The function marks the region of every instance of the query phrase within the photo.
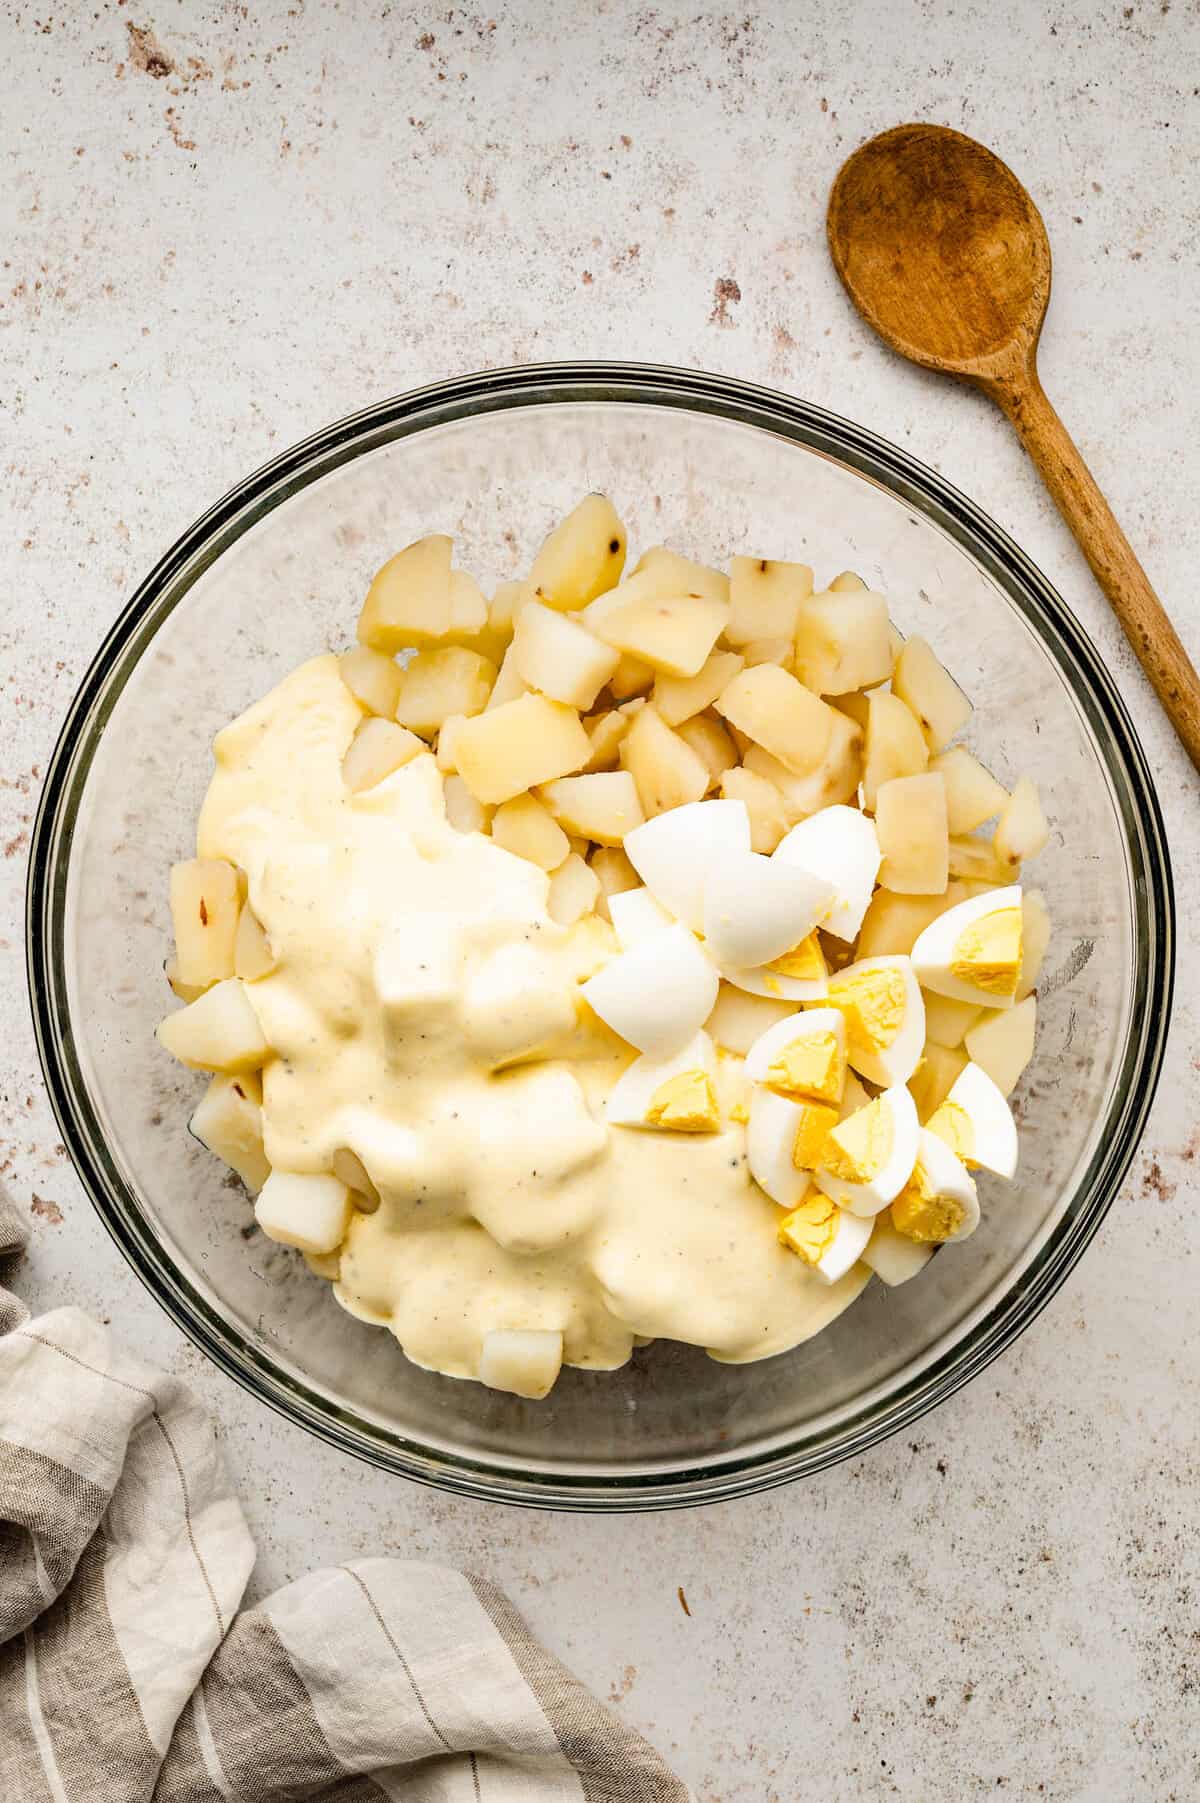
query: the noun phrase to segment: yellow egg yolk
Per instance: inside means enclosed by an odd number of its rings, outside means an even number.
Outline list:
[[[889,966],[867,971],[846,973],[833,979],[829,987],[828,1002],[843,1012],[852,1062],[857,1052],[869,1056],[890,1046],[900,1031],[906,1011],[907,989],[902,971]]]
[[[830,1132],[825,1142],[820,1163],[822,1169],[844,1182],[859,1185],[867,1184],[879,1175],[890,1157],[894,1140],[894,1129],[891,1113],[879,1097],[849,1116]]]
[[[974,1126],[970,1116],[960,1105],[948,1099],[941,1103],[927,1122],[928,1130],[934,1133],[969,1167],[975,1167],[978,1162],[974,1159],[975,1139]]]
[[[768,1085],[788,1095],[799,1098],[809,1097],[830,1103],[839,1103],[844,1090],[846,1059],[834,1032],[823,1031],[797,1038],[782,1048],[768,1067],[766,1078]]]
[[[780,1242],[798,1255],[807,1264],[815,1266],[836,1241],[841,1211],[835,1203],[815,1189],[781,1221],[778,1231]]]
[[[766,968],[783,976],[803,981],[818,981],[826,976],[826,965],[815,930],[790,950],[769,964]]]
[[[713,1083],[705,1071],[697,1069],[680,1073],[661,1084],[652,1095],[646,1114],[648,1124],[680,1132],[706,1132],[718,1130],[720,1115]]]
[[[1005,998],[1014,997],[1020,972],[1022,955],[1022,908],[1006,907],[985,915],[963,930],[955,942],[949,966],[950,973],[960,981],[971,984],[988,995]]]
[[[814,1170],[819,1163],[829,1134],[838,1123],[839,1113],[837,1108],[818,1101],[805,1101],[800,1104],[800,1116],[793,1142],[792,1163],[799,1170]]]
[[[965,1217],[964,1206],[950,1197],[938,1194],[922,1164],[918,1161],[906,1186],[891,1206],[893,1225],[900,1234],[919,1243],[940,1243],[951,1239],[961,1226]]]

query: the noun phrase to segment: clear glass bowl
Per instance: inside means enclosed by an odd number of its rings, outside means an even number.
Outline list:
[[[1124,706],[1097,655],[1057,594],[1002,531],[943,481],[873,434],[797,401],[724,379],[652,367],[575,364],[485,374],[410,393],[328,428],[248,478],[189,529],[132,597],[76,695],[47,776],[34,842],[28,913],[30,986],[44,1070],[65,1142],[111,1234],[160,1303],[221,1367],[266,1402],[336,1445],[407,1476],[482,1498],[583,1509],[675,1506],[746,1493],[816,1470],[900,1429],[978,1372],[1024,1328],[1058,1287],[1097,1229],[1127,1170],[1155,1088],[1170,1010],[1173,913],[1169,864],[1152,783]],[[549,1400],[537,1405],[415,1369],[386,1332],[354,1322],[296,1256],[251,1235],[246,1196],[185,1130],[202,1083],[160,1052],[152,1030],[171,1000],[161,974],[168,943],[167,866],[190,853],[214,732],[308,654],[349,642],[368,577],[394,548],[432,529],[454,533],[462,562],[487,585],[521,570],[550,523],[590,488],[613,493],[636,547],[663,540],[710,560],[748,549],[812,563],[826,577],[850,565],[887,594],[901,629],[927,635],[976,703],[972,739],[1002,780],[1035,776],[1055,830],[1035,872],[1055,918],[1034,1063],[1020,1092],[1022,1167],[1015,1186],[985,1183],[983,1228],[901,1290],[874,1284],[827,1332],[792,1353],[753,1366],[724,1367],[693,1349],[657,1344],[611,1376],[566,1371]]]

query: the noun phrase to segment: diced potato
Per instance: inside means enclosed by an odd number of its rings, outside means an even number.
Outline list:
[[[557,611],[576,611],[619,582],[626,558],[626,532],[608,497],[593,493],[585,497],[549,534],[536,556],[530,574],[529,589],[533,597]]]
[[[943,894],[948,884],[948,839],[944,782],[938,773],[926,773],[892,780],[881,785],[876,796],[875,825],[883,857],[878,876],[879,886],[895,893],[924,895]]]
[[[446,777],[444,784],[444,797],[446,820],[452,828],[460,833],[484,832],[488,829],[495,810],[480,803],[467,786],[461,775],[456,774]]]
[[[516,580],[500,582],[488,607],[488,626],[499,638],[510,639],[514,628],[515,613],[526,596],[525,584]]]
[[[185,984],[179,979],[177,960],[172,954],[164,962],[164,975],[174,995],[183,1002],[189,1003],[199,998],[208,986],[204,984],[196,985]]]
[[[794,821],[781,793],[771,782],[748,769],[735,767],[724,772],[720,780],[722,798],[744,801],[750,820],[752,851],[768,855],[773,851]]]
[[[694,562],[663,546],[649,548],[639,560],[632,573],[634,577],[652,576],[659,585],[659,594],[696,594],[729,603],[731,595],[730,577],[723,572]]]
[[[247,902],[243,907],[239,918],[235,942],[235,975],[243,981],[257,981],[273,973],[278,964],[268,938],[255,912]]]
[[[967,1054],[959,1048],[948,1048],[927,1039],[922,1059],[908,1083],[921,1123],[925,1124],[945,1099],[957,1078],[966,1067],[968,1060]]]
[[[709,771],[709,789],[715,788],[722,775],[739,764],[737,750],[725,727],[709,714],[701,714],[686,720],[675,730],[700,758]]]
[[[1022,897],[1023,928],[1022,937],[1022,962],[1015,997],[1019,1001],[1032,992],[1037,982],[1051,935],[1051,918],[1043,895],[1038,890],[1025,890]]]
[[[288,1172],[276,1169],[271,1173],[257,1199],[254,1212],[262,1231],[271,1239],[309,1254],[320,1255],[333,1252],[345,1237],[353,1211],[348,1187],[333,1175]]]
[[[889,621],[888,633],[893,671],[906,642],[905,637],[898,629],[893,622]]]
[[[737,555],[732,559],[730,573],[730,612],[724,635],[728,645],[739,647],[756,640],[775,638],[794,640],[801,603],[812,593],[812,569],[805,564]]]
[[[795,642],[795,667],[798,678],[816,693],[826,695],[842,694],[876,685],[888,679],[892,666],[886,600],[865,590],[811,595],[800,607]]]
[[[428,747],[414,733],[392,721],[372,716],[360,725],[343,759],[342,770],[343,782],[350,793],[358,793],[373,787]]]
[[[485,711],[492,711],[529,692],[528,688],[518,671],[514,647],[510,644],[501,661],[496,679],[489,695]]]
[[[919,934],[948,908],[966,899],[966,892],[960,884],[950,882],[944,894],[896,894],[883,889],[877,890],[868,906],[859,935],[855,953],[856,958],[909,954]]]
[[[859,592],[867,589],[869,585],[855,572],[847,570],[838,574],[828,585],[828,591],[832,593],[850,593]]]
[[[796,1009],[796,1004],[748,994],[722,981],[716,1003],[704,1028],[718,1047],[742,1057],[746,1055],[759,1037]]]
[[[562,926],[571,926],[593,909],[601,893],[599,880],[595,873],[578,853],[572,852],[555,872],[550,882],[547,900],[547,910],[553,920]]]
[[[475,649],[483,649],[475,642],[487,631],[489,624],[488,604],[478,584],[465,570],[452,570],[450,574],[449,593],[449,616],[446,630],[442,637],[443,643],[465,645]]]
[[[534,1400],[543,1399],[553,1387],[561,1369],[564,1337],[560,1331],[540,1330],[495,1330],[484,1335],[479,1370],[479,1380],[489,1387]]]
[[[952,999],[929,992],[923,992],[927,1038],[941,1046],[951,1049],[961,1046],[966,1033],[984,1013],[982,1005]]]
[[[634,778],[627,769],[559,778],[543,786],[540,793],[555,821],[568,832],[605,846],[619,846],[627,833],[642,823],[645,817]]]
[[[455,746],[458,731],[466,717],[462,715],[449,715],[443,722],[438,732],[436,746],[436,761],[438,769],[445,775],[457,773]]]
[[[358,622],[357,635],[361,644],[390,656],[406,648],[437,643],[449,628],[452,540],[444,535],[431,535],[412,544],[386,562],[373,578]]]
[[[718,696],[743,667],[744,659],[737,653],[726,651],[714,651],[696,675],[687,679],[660,675],[654,683],[653,703],[663,720],[674,728],[711,706]]]
[[[590,856],[590,865],[597,877],[604,897],[630,890],[642,886],[640,878],[622,849],[603,847]]]
[[[585,771],[591,773],[615,768],[620,745],[631,724],[631,717],[615,709],[600,712],[584,720],[583,725],[588,735],[591,751]]]
[[[941,751],[970,718],[973,710],[969,700],[941,663],[923,638],[915,636],[906,641],[897,658],[892,675],[892,689],[911,709],[919,722],[931,751]]]
[[[694,677],[706,662],[726,621],[726,609],[721,602],[700,596],[688,595],[632,602],[613,609],[596,623],[595,632],[605,643],[671,676]]]
[[[528,687],[581,710],[590,707],[617,667],[620,653],[600,642],[577,621],[538,602],[526,602],[515,621],[512,649],[516,671]]]
[[[863,783],[865,808],[874,811],[878,789],[885,782],[922,773],[927,767],[929,753],[920,725],[906,704],[889,691],[875,690],[868,696]]]
[[[654,667],[641,659],[628,654],[622,654],[608,685],[610,693],[619,704],[637,696],[645,695],[655,682],[656,673]]]
[[[862,735],[852,721],[830,707],[831,728],[827,750],[821,763],[807,775],[797,776],[759,746],[753,745],[744,755],[744,767],[773,784],[781,793],[794,821],[828,806],[851,802],[858,790],[862,767]]]
[[[566,834],[541,802],[531,794],[523,794],[503,803],[497,807],[491,823],[492,839],[507,851],[537,865],[548,872],[557,868],[570,854],[570,845]]]
[[[373,714],[388,719],[394,718],[402,680],[402,671],[393,659],[360,644],[339,658],[339,670],[343,681],[363,707]]]
[[[1049,828],[1042,809],[1036,785],[1028,777],[1020,777],[997,822],[993,843],[997,856],[1010,863],[1019,863],[1035,856],[1045,847],[1049,837]]]
[[[774,664],[794,675],[794,646],[792,641],[782,638],[765,638],[749,642],[742,647],[742,654],[745,666],[750,667],[765,663]]]
[[[966,1032],[965,1039],[966,1051],[970,1058],[988,1074],[1007,1097],[1013,1092],[1033,1054],[1036,1029],[1036,998],[1031,994],[1010,1009],[1000,1010],[985,1010],[979,1021]]]
[[[239,874],[233,865],[222,859],[194,859],[181,861],[170,868],[169,897],[176,948],[176,978],[190,987],[206,987],[233,974],[235,959],[235,938],[242,898]]]
[[[251,1193],[260,1191],[272,1171],[264,1150],[261,1104],[261,1087],[255,1074],[215,1075],[189,1123],[190,1131],[204,1146],[233,1169]]]
[[[564,704],[536,694],[529,694],[466,721],[456,736],[456,756],[460,774],[476,799],[484,803],[499,803],[556,778],[582,769],[590,755],[589,741],[576,712]]]
[[[234,1074],[259,1068],[272,1053],[243,985],[235,976],[220,981],[185,1008],[167,1017],[156,1031],[161,1044],[179,1060],[190,1067]]]
[[[652,706],[646,705],[638,711],[620,749],[621,764],[634,778],[645,815],[649,818],[685,803],[702,799],[708,788],[708,770],[692,748],[665,724]]]
[[[949,831],[956,835],[971,833],[1001,811],[1008,802],[1008,792],[966,748],[955,746],[932,759],[929,768],[942,774],[945,783]]]
[[[340,1147],[334,1151],[332,1158],[333,1173],[352,1193],[352,1202],[355,1209],[363,1213],[376,1212],[381,1200],[379,1192],[361,1159],[353,1150],[347,1147]]]
[[[951,876],[998,886],[1010,884],[1018,878],[1014,866],[997,856],[992,841],[978,837],[951,835],[948,849],[948,868]]]
[[[741,671],[722,692],[715,704],[718,712],[797,776],[808,776],[822,764],[829,749],[835,719],[841,718],[787,672],[767,663]]]
[[[844,695],[829,697],[829,705],[845,715],[865,733],[868,722],[870,700],[872,695],[883,691],[872,690],[870,691],[854,691]]]
[[[447,646],[420,652],[406,668],[396,711],[396,722],[427,738],[431,738],[447,717],[454,715],[475,716],[485,708],[498,673],[495,664],[477,652],[459,646]]]

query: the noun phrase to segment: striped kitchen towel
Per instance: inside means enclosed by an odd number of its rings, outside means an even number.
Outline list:
[[[309,1575],[240,1614],[236,1611],[254,1561],[254,1549],[216,1448],[211,1424],[183,1386],[124,1355],[101,1326],[73,1308],[31,1319],[4,1286],[0,1267],[0,1799],[7,1803],[381,1803],[688,1803],[689,1794],[648,1744],[605,1709],[535,1640],[505,1596],[484,1580],[447,1569],[374,1558]],[[0,1193],[0,1266],[21,1249],[21,1222]]]

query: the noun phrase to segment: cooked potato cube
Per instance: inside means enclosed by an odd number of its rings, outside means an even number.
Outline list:
[[[787,672],[768,663],[741,671],[722,692],[715,704],[717,711],[795,775],[808,776],[821,765],[829,749],[834,723],[840,717]]]
[[[728,645],[739,647],[756,640],[779,638],[794,641],[801,603],[812,593],[812,569],[805,564],[737,555],[732,559],[730,575],[730,612],[724,635]]]
[[[610,693],[617,702],[621,703],[638,696],[644,696],[655,682],[656,670],[649,664],[638,658],[628,654],[622,654],[608,685]]]
[[[452,541],[444,535],[431,535],[412,544],[386,562],[373,578],[358,621],[357,636],[361,644],[390,656],[406,648],[437,643],[449,627]]]
[[[247,901],[243,907],[238,923],[235,941],[235,975],[243,981],[257,981],[273,973],[278,965],[267,935],[254,911]]]
[[[512,647],[515,666],[524,683],[530,688],[581,710],[590,707],[617,667],[620,653],[599,641],[575,620],[537,602],[526,602],[516,619]]]
[[[923,991],[926,1022],[926,1035],[929,1040],[950,1049],[961,1047],[966,1032],[984,1013],[983,1005],[960,1001]]]
[[[862,772],[862,733],[850,719],[830,707],[831,725],[829,742],[824,758],[816,769],[804,776],[797,776],[760,746],[752,745],[744,755],[744,767],[773,784],[781,793],[794,821],[828,806],[850,802],[857,792]]]
[[[897,894],[881,888],[877,890],[865,913],[854,956],[858,959],[889,955],[908,955],[921,932],[951,906],[968,898],[962,884],[951,882],[943,894]]]
[[[233,1074],[259,1068],[272,1053],[243,985],[235,976],[221,980],[185,1008],[167,1017],[156,1031],[161,1044],[179,1060],[190,1067]]]
[[[587,496],[549,534],[536,556],[530,573],[529,592],[533,597],[557,611],[576,611],[619,582],[626,558],[626,532],[610,501],[605,495],[593,494]]]
[[[948,883],[948,837],[944,782],[939,774],[926,773],[892,780],[881,785],[876,796],[875,826],[883,856],[878,876],[879,886],[898,894],[943,895]]]
[[[537,865],[548,872],[557,868],[569,855],[570,845],[566,834],[539,800],[529,793],[515,797],[497,807],[491,823],[492,839],[504,849]]]
[[[782,794],[773,784],[748,769],[735,767],[725,771],[720,780],[721,795],[725,799],[741,800],[746,805],[750,820],[752,851],[768,855],[774,850],[793,822]]]
[[[888,679],[892,666],[886,601],[866,590],[811,595],[800,607],[796,633],[795,667],[798,678],[816,693],[826,695],[842,694],[876,685]]]
[[[794,645],[790,640],[778,638],[752,640],[741,648],[745,666],[752,667],[764,663],[776,664],[794,675]]]
[[[927,1039],[922,1058],[908,1083],[921,1123],[925,1125],[944,1100],[968,1062],[967,1054],[959,1048],[948,1048]]]
[[[515,613],[526,597],[525,583],[515,580],[500,582],[488,607],[488,627],[498,638],[511,639],[514,627]]]
[[[590,745],[577,713],[564,704],[536,694],[529,694],[466,721],[457,734],[456,751],[459,773],[476,799],[484,803],[501,803],[542,784],[581,769],[589,761]]]
[[[171,954],[164,962],[163,971],[169,986],[177,998],[185,1003],[189,1003],[199,998],[209,985],[189,985],[182,982],[178,975],[177,959]]]
[[[953,747],[931,760],[929,768],[942,774],[946,787],[948,824],[952,835],[970,833],[1001,811],[1008,802],[1008,792],[964,747]]]
[[[345,1238],[353,1210],[348,1187],[334,1176],[325,1174],[306,1174],[274,1170],[266,1181],[255,1205],[255,1214],[259,1225],[268,1238],[314,1256],[333,1252]]]
[[[698,673],[710,655],[727,617],[723,603],[701,596],[687,595],[627,603],[606,614],[594,625],[598,637],[611,646],[669,675],[688,678]]]
[[[869,691],[854,691],[844,695],[829,697],[829,704],[847,717],[865,733],[868,722],[870,700],[872,695],[883,691],[871,690]]]
[[[476,581],[465,571],[452,569],[450,574],[449,593],[449,615],[447,629],[443,637],[443,642],[464,644],[473,641],[486,631],[490,622],[488,604]]]
[[[897,658],[892,675],[892,691],[908,705],[918,720],[931,751],[942,751],[970,718],[973,710],[969,700],[935,655],[923,637],[915,636],[905,642]]]
[[[396,711],[398,724],[430,739],[448,716],[476,716],[485,708],[498,673],[495,665],[479,653],[462,647],[448,646],[420,652],[406,668]]]
[[[374,717],[364,721],[358,729],[344,757],[342,767],[343,782],[350,793],[358,793],[373,787],[428,747],[414,733],[392,721]]]
[[[978,837],[951,835],[948,849],[948,869],[952,877],[998,886],[1008,885],[1017,879],[1017,871],[1013,864],[997,856],[992,841]]]
[[[176,863],[169,873],[169,898],[176,946],[175,973],[178,981],[191,987],[205,988],[233,974],[235,959],[235,937],[242,898],[239,872],[226,860],[197,858]]]
[[[555,922],[563,926],[572,926],[594,908],[601,893],[599,880],[595,873],[578,853],[572,852],[555,872],[550,881],[547,900],[547,911]]]
[[[828,584],[828,591],[834,593],[850,593],[859,592],[868,589],[869,585],[855,572],[847,570],[840,573]]]
[[[563,1334],[556,1330],[513,1330],[492,1330],[484,1336],[479,1369],[479,1381],[489,1387],[537,1401],[544,1398],[554,1386],[561,1368],[563,1351]]]
[[[240,1076],[215,1075],[188,1125],[191,1132],[205,1147],[234,1170],[252,1194],[262,1189],[271,1171],[264,1151],[261,1105],[261,1088],[255,1075],[248,1073]]]
[[[743,667],[744,660],[738,653],[714,650],[695,677],[683,678],[660,675],[655,682],[652,700],[657,711],[669,726],[675,727],[709,707]]]
[[[603,847],[590,856],[590,866],[597,876],[603,897],[641,887],[641,880],[622,849]]]
[[[1022,935],[1022,962],[1015,997],[1018,1002],[1034,990],[1051,936],[1051,918],[1043,895],[1038,890],[1025,890],[1022,897],[1023,930]]]
[[[403,673],[393,659],[365,646],[357,646],[339,657],[339,670],[343,681],[363,707],[373,714],[388,719],[394,718]]]
[[[634,778],[645,815],[649,818],[690,801],[701,800],[708,790],[708,770],[694,751],[670,728],[666,726],[652,706],[646,705],[638,711],[620,749],[621,764]]]
[[[967,1055],[988,1074],[1006,1096],[1011,1094],[1033,1055],[1036,1027],[1036,998],[1031,994],[1010,1009],[985,1011],[979,1020],[964,1036]]]
[[[690,560],[664,546],[649,548],[639,560],[632,574],[634,578],[651,577],[658,584],[658,594],[698,594],[729,604],[731,593],[730,577],[723,572]]]
[[[709,789],[715,788],[722,775],[738,765],[738,752],[726,728],[710,714],[701,714],[682,722],[677,729],[679,735],[701,759],[709,773]]]
[[[994,850],[1000,859],[1016,864],[1035,856],[1045,847],[1049,837],[1049,828],[1042,809],[1036,785],[1028,777],[1020,777],[998,819],[993,842]]]
[[[437,736],[436,749],[436,761],[438,769],[445,775],[457,773],[455,747],[458,730],[466,717],[462,715],[450,715],[442,723]]]
[[[601,845],[620,846],[626,833],[642,823],[645,818],[634,777],[626,770],[565,777],[548,783],[539,791],[553,817],[565,830]]]
[[[459,833],[484,832],[489,828],[495,809],[482,805],[471,792],[459,774],[446,777],[444,784],[444,798],[446,819],[449,825]]]
[[[906,642],[904,636],[895,625],[894,622],[889,621],[888,633],[893,671]]]
[[[892,693],[877,689],[868,696],[863,780],[864,804],[868,811],[874,811],[878,789],[885,782],[922,773],[926,769],[929,753],[920,725],[907,705]]]
[[[530,692],[518,671],[514,647],[510,644],[501,661],[496,679],[489,695],[485,711],[492,711]]]
[[[620,745],[631,724],[631,717],[615,709],[601,712],[584,720],[583,725],[588,735],[591,751],[585,771],[591,773],[615,768]]]

